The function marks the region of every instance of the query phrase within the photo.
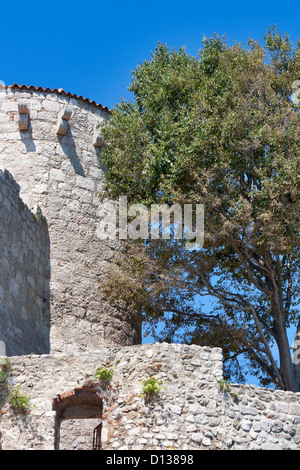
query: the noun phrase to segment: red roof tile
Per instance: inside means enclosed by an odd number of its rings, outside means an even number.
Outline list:
[[[42,86],[36,87],[32,85],[28,86],[23,84],[24,85],[20,85],[16,83],[10,86],[11,89],[16,88],[21,89],[19,90],[24,90],[48,93],[55,93],[70,97],[76,99],[81,100],[87,103],[95,106],[101,109],[106,112],[110,113],[110,111],[108,107],[102,105],[81,96],[77,96],[76,94],[73,94],[62,89],[50,89],[49,87],[45,88],[41,87]]]

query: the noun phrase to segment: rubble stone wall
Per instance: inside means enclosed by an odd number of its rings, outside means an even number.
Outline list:
[[[224,389],[222,379],[222,354],[220,349],[176,344],[149,344],[121,348],[113,347],[74,355],[52,355],[11,357],[13,366],[10,380],[14,386],[19,385],[22,392],[31,398],[32,410],[29,416],[15,416],[9,405],[2,406],[0,447],[4,450],[31,449],[53,450],[56,431],[56,412],[52,407],[52,399],[85,385],[86,380],[94,380],[95,369],[102,366],[115,368],[111,382],[107,385],[97,383],[103,398],[102,437],[104,450],[239,450],[248,449],[277,450],[300,449],[300,394],[263,389],[253,386],[227,385]],[[101,420],[69,420],[62,421],[59,449],[92,450],[92,439],[93,429]],[[143,381],[154,376],[162,389],[148,400],[143,394]]]

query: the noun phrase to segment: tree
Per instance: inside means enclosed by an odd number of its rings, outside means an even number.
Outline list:
[[[124,253],[112,268],[114,275],[108,279],[105,291],[112,301],[123,301],[139,310],[150,326],[162,320],[166,323],[158,338],[165,341],[179,340],[192,343],[223,347],[227,375],[244,379],[241,357],[264,385],[273,384],[284,390],[299,391],[286,330],[298,319],[299,283],[299,188],[300,184],[299,127],[299,109],[291,99],[293,84],[300,77],[299,44],[295,48],[287,35],[282,36],[275,25],[266,32],[264,46],[251,39],[245,48],[236,43],[229,46],[223,37],[204,38],[198,57],[191,57],[184,49],[172,50],[159,43],[150,58],[135,69],[129,89],[134,95],[134,102],[122,101],[113,109],[110,121],[102,131],[105,143],[102,159],[107,169],[105,190],[112,199],[125,194],[131,203],[203,204],[205,209],[205,241],[202,249],[191,251],[185,249],[185,240],[167,240],[129,241]],[[216,299],[207,314],[196,300],[205,296]],[[278,347],[279,363],[274,359],[272,345]]]

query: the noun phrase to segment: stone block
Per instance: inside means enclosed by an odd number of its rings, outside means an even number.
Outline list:
[[[57,129],[56,133],[59,135],[64,136],[66,135],[68,130],[69,124],[67,120],[60,118],[59,118],[58,122]]]
[[[64,109],[62,113],[61,118],[68,121],[68,123],[71,119],[72,114],[73,110],[72,106],[70,105],[65,105]]]
[[[0,341],[0,356],[6,356],[6,346],[4,341]]]
[[[27,114],[20,114],[19,116],[18,123],[20,132],[21,131],[27,131],[29,127],[29,115]]]

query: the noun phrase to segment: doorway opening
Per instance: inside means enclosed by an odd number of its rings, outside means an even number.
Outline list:
[[[58,395],[52,400],[53,410],[56,411],[55,430],[55,450],[102,450],[102,421],[103,399],[100,393],[94,387],[80,387],[71,391]]]

